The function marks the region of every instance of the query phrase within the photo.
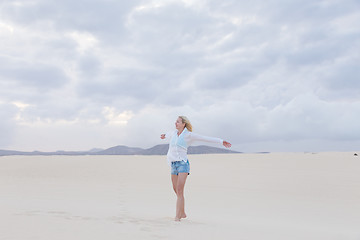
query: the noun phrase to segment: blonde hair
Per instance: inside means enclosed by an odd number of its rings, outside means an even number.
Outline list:
[[[188,131],[192,132],[192,126],[189,120],[186,116],[180,116],[178,117],[182,119],[182,123],[185,123],[185,127],[186,127]]]

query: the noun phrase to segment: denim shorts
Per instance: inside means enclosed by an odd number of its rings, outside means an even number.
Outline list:
[[[171,174],[174,175],[178,175],[178,173],[188,173],[189,176],[190,172],[190,165],[188,159],[186,162],[182,161],[179,161],[171,162]]]

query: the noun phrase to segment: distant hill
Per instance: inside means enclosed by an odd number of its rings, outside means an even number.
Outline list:
[[[162,145],[157,145],[148,149],[143,150],[141,153],[141,155],[165,155],[167,154],[169,145],[167,144],[160,144]]]
[[[22,153],[24,152],[9,150],[0,150],[0,156],[16,155],[23,155]]]
[[[31,152],[27,152],[8,150],[0,150],[0,156],[4,156],[19,155],[34,156],[43,155],[47,156],[52,155],[87,155],[91,152],[83,151],[65,151],[47,152],[35,151]]]
[[[208,146],[202,145],[200,146],[190,146],[188,149],[188,154],[219,154],[236,153],[241,153],[239,152],[223,148],[212,147]]]
[[[124,146],[116,146],[114,147],[108,148],[108,149],[92,153],[90,154],[95,155],[136,155],[144,149],[140,148],[136,148]]]
[[[105,150],[104,149],[98,148],[93,148],[88,151],[89,152],[93,152],[93,153],[101,151]]]
[[[109,148],[104,150],[100,149],[92,149],[88,151],[67,151],[45,152],[36,151],[30,152],[25,152],[9,150],[0,150],[0,156],[21,155],[82,155],[166,155],[168,150],[169,144],[162,144],[146,149],[134,147],[129,147],[121,145]],[[188,154],[217,154],[236,153],[240,153],[235,151],[234,151],[223,148],[212,147],[208,146],[192,146],[188,148]]]

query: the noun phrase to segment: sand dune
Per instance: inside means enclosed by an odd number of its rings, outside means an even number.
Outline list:
[[[191,173],[186,184],[185,195],[188,218],[178,222],[172,221],[175,214],[175,195],[172,191],[169,170],[164,156],[13,156],[0,158],[0,223],[1,227],[0,239],[13,240],[50,240],[146,239],[223,239],[310,240],[360,240],[360,157],[354,157],[352,153],[273,153],[268,154],[190,155]]]

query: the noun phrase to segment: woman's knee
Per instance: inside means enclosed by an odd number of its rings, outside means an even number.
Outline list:
[[[176,188],[178,189],[174,189],[178,197],[179,196],[183,196],[183,191],[184,193],[183,188]]]

